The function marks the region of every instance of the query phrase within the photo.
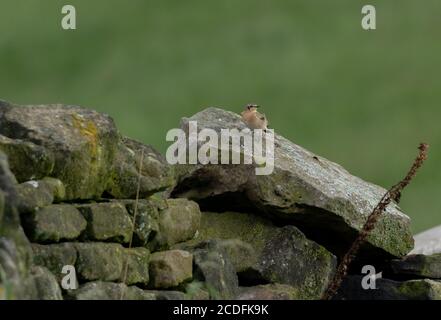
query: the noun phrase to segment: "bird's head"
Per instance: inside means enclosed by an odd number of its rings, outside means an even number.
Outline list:
[[[245,111],[247,111],[254,112],[258,110],[256,109],[260,107],[259,106],[255,104],[249,104],[245,107]]]

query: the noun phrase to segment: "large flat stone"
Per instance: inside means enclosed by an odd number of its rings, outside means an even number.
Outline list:
[[[343,253],[361,229],[368,216],[385,193],[385,189],[352,175],[341,166],[311,152],[295,144],[275,133],[274,170],[270,175],[255,175],[255,164],[245,165],[175,165],[178,176],[178,184],[173,193],[177,196],[196,200],[205,206],[222,210],[248,207],[255,211],[294,223],[311,238],[321,242],[336,246],[335,250]],[[377,256],[381,254],[398,257],[406,255],[413,248],[413,240],[409,225],[411,220],[392,202],[367,240],[366,253]],[[189,121],[197,121],[198,131],[207,128],[213,129],[220,135],[221,129],[246,129],[245,125],[237,114],[216,108],[208,108],[189,118],[182,118],[181,128],[188,133]],[[205,142],[198,142],[199,146]],[[246,132],[245,136],[252,135]]]
[[[14,172],[28,173],[20,177],[26,180],[31,180],[36,177],[49,176],[57,178],[63,182],[66,187],[66,199],[83,199],[99,197],[105,191],[108,184],[115,152],[118,146],[120,137],[113,121],[110,117],[92,110],[74,106],[58,105],[45,105],[19,106],[3,102],[0,109],[0,133],[10,139],[16,139],[34,144],[26,149],[31,151],[34,157],[39,157],[45,159],[47,164],[43,166],[35,166],[33,172],[29,171],[28,157],[19,158],[14,148],[6,151],[18,161],[14,165]]]
[[[13,163],[11,168],[20,182],[38,179],[48,176],[60,179],[66,187],[66,199],[91,199],[100,198],[104,192],[118,198],[135,198],[137,190],[138,182],[140,177],[140,196],[145,197],[159,191],[168,193],[175,182],[172,167],[168,165],[163,156],[152,147],[131,139],[123,137],[119,134],[112,118],[107,115],[82,107],[58,104],[50,105],[36,105],[22,106],[0,101],[0,149],[8,155]],[[142,172],[139,172],[142,151],[144,154]]]

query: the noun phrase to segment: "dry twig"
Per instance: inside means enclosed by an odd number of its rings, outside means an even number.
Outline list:
[[[142,149],[140,159],[139,169],[138,182],[136,196],[134,212],[132,226],[131,234],[128,248],[130,249],[132,246],[134,230],[135,230],[136,219],[138,210],[138,206],[140,189],[141,180],[143,165],[144,153],[144,149]],[[124,268],[124,273],[122,281],[123,287],[122,287],[120,300],[124,300],[123,299],[125,292],[125,286],[124,286],[127,280],[128,267],[129,261],[129,257],[127,253]]]
[[[427,151],[429,146],[422,142],[419,147],[419,153],[411,168],[403,180],[389,189],[385,194],[369,216],[358,236],[352,244],[350,248],[341,261],[334,276],[334,277],[323,296],[321,300],[330,300],[337,292],[344,278],[347,274],[348,268],[358,251],[360,247],[375,227],[375,225],[386,208],[392,201],[399,202],[402,190],[409,184],[416,174],[417,171],[422,165],[427,158]]]

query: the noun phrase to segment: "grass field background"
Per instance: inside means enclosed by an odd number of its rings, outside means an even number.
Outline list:
[[[239,112],[245,103],[254,102],[260,104],[277,132],[317,154],[341,164],[354,174],[385,187],[392,185],[402,177],[412,162],[419,142],[424,141],[431,144],[430,158],[412,184],[403,194],[401,207],[413,219],[412,228],[416,232],[441,224],[441,2],[437,0],[363,1],[348,0],[257,1],[220,1],[70,0],[2,0],[0,4],[0,99],[22,104],[60,103],[81,105],[105,112],[114,117],[122,133],[153,145],[163,152],[167,149],[165,133],[177,125],[181,117],[191,115],[207,106],[220,106]],[[65,31],[60,28],[61,8],[65,4],[74,4],[77,10],[77,31]],[[360,26],[362,5],[370,3],[377,7],[377,31],[364,31]]]

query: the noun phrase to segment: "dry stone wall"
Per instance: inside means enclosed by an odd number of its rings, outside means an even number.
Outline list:
[[[132,299],[148,300],[177,299],[319,299],[331,280],[341,255],[354,239],[368,214],[385,190],[351,175],[340,166],[276,135],[275,170],[271,176],[258,176],[251,174],[254,165],[169,165],[161,154],[149,146],[121,135],[109,116],[82,107],[59,105],[20,106],[0,101],[0,299]],[[408,218],[395,203],[390,208],[360,253],[357,261],[371,263],[384,270],[384,277],[378,281],[376,292],[362,289],[360,270],[352,270],[335,299],[441,299],[441,259],[437,253],[430,255],[407,255],[414,245]],[[245,128],[238,115],[216,108],[209,108],[189,118],[182,119],[182,129],[187,130],[190,119],[198,121],[200,129]],[[74,281],[68,276],[73,269]],[[139,184],[139,200],[135,200]]]

